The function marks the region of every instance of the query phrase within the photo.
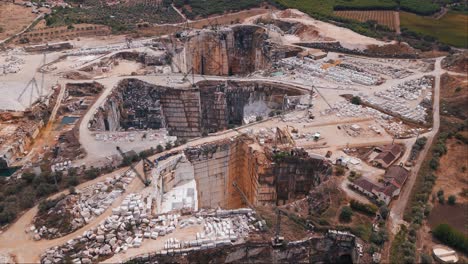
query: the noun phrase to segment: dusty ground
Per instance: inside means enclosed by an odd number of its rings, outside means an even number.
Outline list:
[[[468,197],[460,195],[464,189],[468,191],[468,179],[467,174],[468,166],[467,162],[468,150],[467,146],[455,138],[447,140],[446,144],[448,151],[440,160],[440,167],[436,173],[437,177],[436,184],[433,190],[433,194],[437,193],[438,190],[443,189],[446,199],[449,195],[453,195],[457,196],[457,200],[461,202],[468,202]]]
[[[29,8],[10,3],[0,2],[0,29],[3,28],[3,33],[1,29],[0,30],[0,40],[4,39],[19,32],[31,23],[35,19],[37,15],[31,12],[31,8]]]
[[[437,203],[431,212],[430,216],[428,220],[428,224],[431,228],[435,228],[438,224],[446,223],[450,225],[458,230],[467,234],[466,226],[468,225],[468,203],[451,205],[446,204],[442,205]]]
[[[297,10],[293,9],[287,9],[289,10],[282,11],[274,15],[283,20],[293,22],[299,22],[308,25],[313,26],[318,29],[318,31],[322,38],[326,38],[333,39],[340,42],[343,47],[347,48],[352,49],[356,48],[365,49],[367,45],[383,45],[387,43],[372,38],[361,35],[350,30],[345,28],[340,27],[314,19],[303,13]]]
[[[468,117],[468,106],[466,103],[468,100],[468,79],[464,76],[458,76],[445,74],[442,77],[441,99],[442,113],[445,117],[452,118],[454,117],[460,119],[459,122],[461,122]]]

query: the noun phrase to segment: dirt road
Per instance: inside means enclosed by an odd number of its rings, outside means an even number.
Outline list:
[[[425,147],[420,153],[416,163],[411,172],[410,176],[397,200],[393,202],[389,217],[389,228],[394,236],[398,231],[399,225],[407,223],[403,219],[405,209],[409,202],[418,173],[434,139],[438,132],[440,127],[440,95],[441,75],[445,72],[441,67],[441,62],[443,58],[437,58],[435,64],[435,69],[433,73],[435,77],[433,110],[433,128],[431,132],[424,134],[428,139]],[[388,247],[385,251],[387,254],[386,258],[388,261],[390,251]],[[386,244],[389,248],[394,237],[392,235],[390,241]]]

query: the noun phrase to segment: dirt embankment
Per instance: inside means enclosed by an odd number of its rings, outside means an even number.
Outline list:
[[[463,122],[464,120],[468,118],[468,106],[466,103],[468,100],[468,81],[465,76],[456,76],[447,74],[443,74],[441,78],[442,85],[441,90],[441,113],[445,118],[452,119],[457,118],[459,122]]]
[[[447,56],[442,62],[442,65],[443,69],[446,69],[450,71],[467,74],[468,70],[468,52],[462,52],[464,53],[459,53]]]

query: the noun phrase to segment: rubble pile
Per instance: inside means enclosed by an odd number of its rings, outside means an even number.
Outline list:
[[[25,64],[25,60],[21,58],[13,55],[12,56],[8,56],[5,58],[5,62],[1,66],[0,72],[0,76],[18,72],[21,71],[22,67],[21,65]]]
[[[325,63],[307,58],[301,59],[290,57],[292,58],[287,58],[280,61],[280,65],[286,68],[291,69],[295,69],[296,71],[303,72],[308,75],[323,78],[327,80],[332,81],[343,84],[353,84],[372,85],[376,85],[381,83],[381,79],[373,74],[366,72],[361,69],[360,70],[343,67],[325,67]]]
[[[135,176],[134,172],[130,170],[123,174],[117,174],[112,177],[107,177],[106,180],[84,188],[78,191],[77,194],[69,194],[66,198],[48,211],[45,216],[40,215],[35,218],[34,224],[30,229],[33,233],[34,240],[39,240],[43,238],[50,239],[61,237],[67,234],[71,233],[89,223],[94,219],[106,211],[116,198],[120,197],[125,190],[127,186]],[[49,218],[59,215],[70,215],[70,224],[66,226],[47,226]],[[35,226],[40,226],[37,230]]]
[[[414,73],[403,68],[391,67],[393,66],[378,63],[374,63],[370,61],[357,59],[350,57],[345,57],[344,59],[346,62],[364,69],[369,72],[375,72],[381,74],[386,75],[394,79],[402,79],[411,75]]]
[[[107,133],[96,133],[95,136],[96,141],[111,142],[134,142],[135,140],[148,141],[160,141],[160,143],[171,142],[175,142],[178,138],[173,136],[168,136],[168,132],[166,128],[162,128],[153,132],[152,130],[141,132],[136,131],[132,132]]]
[[[321,112],[321,115],[325,115],[334,114],[339,117],[372,117],[376,118],[376,122],[380,125],[389,133],[393,135],[402,136],[414,136],[418,133],[416,129],[411,129],[401,121],[395,122],[394,118],[391,116],[369,107],[365,107],[360,105],[355,105],[350,103],[346,101],[341,101],[332,106],[332,109],[327,109]],[[374,132],[379,133],[378,128],[374,128],[370,127]]]
[[[337,117],[373,117],[385,119],[390,119],[390,116],[372,108],[359,105],[352,104],[346,101],[342,101],[337,103],[333,105],[331,109],[327,109],[320,112],[322,116],[323,115],[336,114]]]
[[[431,102],[432,94],[431,90],[433,81],[433,77],[424,77],[422,78],[408,81],[404,83],[394,86],[389,89],[384,91],[376,92],[375,95],[383,100],[366,97],[364,97],[364,100],[373,105],[377,105],[390,112],[395,113],[405,118],[419,122],[426,123],[427,109],[421,104],[416,105],[413,109],[409,106],[408,101],[413,101],[417,100],[422,96],[424,96],[423,103]]]
[[[60,246],[48,249],[41,257],[41,263],[59,263],[67,259],[71,259],[73,263],[95,263],[120,252],[125,252],[130,248],[139,248],[145,239],[155,240],[168,235],[178,228],[187,228],[193,225],[203,225],[203,231],[196,234],[196,239],[183,241],[170,237],[165,241],[163,250],[156,252],[161,255],[188,253],[187,252],[229,245],[248,235],[249,230],[258,230],[253,223],[257,226],[265,226],[264,222],[259,221],[255,218],[251,209],[219,210],[214,213],[199,213],[183,220],[179,214],[153,215],[151,196],[144,197],[140,194],[129,194],[118,208],[113,209],[113,214],[95,228],[84,232],[83,235],[77,237]]]
[[[372,58],[372,60],[383,63],[386,63],[395,67],[410,68],[408,69],[424,72],[429,72],[433,70],[434,64],[435,61],[433,59],[425,60],[400,59],[395,60],[393,59],[386,59]]]

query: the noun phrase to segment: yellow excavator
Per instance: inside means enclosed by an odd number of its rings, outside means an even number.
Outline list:
[[[297,146],[296,145],[294,140],[292,137],[292,136],[289,131],[289,126],[288,126],[284,129],[280,129],[282,128],[277,127],[276,132],[276,136],[275,140],[277,145],[289,145],[293,147]]]

